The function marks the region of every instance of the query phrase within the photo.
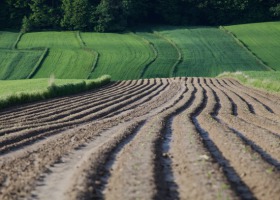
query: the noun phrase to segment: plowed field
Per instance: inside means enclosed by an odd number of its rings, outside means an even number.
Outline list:
[[[189,78],[176,78],[174,79],[151,79],[117,82],[94,91],[74,96],[55,99],[0,111],[0,199],[126,199],[280,199],[280,97],[246,87],[231,79]]]

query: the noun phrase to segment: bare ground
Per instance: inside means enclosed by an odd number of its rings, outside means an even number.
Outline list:
[[[167,199],[280,199],[280,97],[244,86],[235,80],[227,79],[193,78],[175,78],[173,79],[149,79],[117,82],[92,92],[25,105],[0,111],[0,199]]]

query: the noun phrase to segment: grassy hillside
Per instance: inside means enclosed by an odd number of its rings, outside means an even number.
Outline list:
[[[258,57],[265,63],[272,68],[276,70],[280,70],[280,22],[271,22],[267,23],[263,23],[247,24],[242,25],[226,26],[225,28],[230,31],[240,40]]]
[[[18,33],[6,32],[0,32],[0,79],[23,79],[29,77],[31,73],[33,78],[48,78],[53,74],[56,78],[71,79],[79,79],[96,78],[104,74],[110,74],[113,80],[122,80],[144,78],[179,76],[198,76],[213,77],[225,71],[235,72],[236,71],[261,71],[268,70],[262,64],[233,37],[225,31],[214,27],[162,27],[152,28],[152,31],[143,29],[135,33],[82,33],[70,31],[66,32],[50,31],[52,32],[36,32],[23,34],[15,49],[13,47],[19,35]],[[244,31],[242,27],[247,25],[225,27],[229,30],[239,30],[242,37],[254,39],[255,48],[264,51],[263,55],[270,56],[271,62],[279,63],[280,56],[278,56],[280,39],[279,40],[277,29],[279,23],[262,23],[258,25],[248,25],[252,28]],[[259,26],[274,27],[270,30],[268,39],[264,38],[265,33]],[[260,30],[256,33],[248,31],[257,26]]]
[[[91,76],[91,78],[95,78],[103,74],[110,74],[113,80],[135,79],[139,78],[146,65],[153,59],[154,53],[149,45],[142,39],[134,34],[130,33],[121,34],[109,33],[82,33],[81,36],[82,39],[85,43],[88,48],[91,48],[98,52],[100,56],[96,67]]]
[[[95,59],[95,55],[90,51],[81,48],[76,32],[36,32],[34,33],[28,33],[23,35],[18,45],[18,49],[35,48],[40,48],[45,47],[49,48],[49,52],[42,65],[38,71],[33,78],[46,78],[53,74],[56,78],[75,79],[86,79],[91,72]]]
[[[164,77],[170,77],[173,73],[173,69],[175,66],[179,57],[178,53],[176,49],[169,41],[164,38],[152,33],[146,32],[137,32],[137,36],[138,35],[148,41],[149,41],[152,46],[154,49],[156,56],[154,62],[151,63],[146,69],[142,75],[143,78]]]
[[[259,63],[245,50],[237,44],[235,40],[222,30],[212,27],[190,27],[188,28],[170,27],[168,28],[162,28],[158,29],[161,34],[173,40],[182,51],[183,60],[182,61],[175,70],[174,76],[216,76],[225,71],[233,71],[242,70],[246,71],[251,70],[267,70]]]

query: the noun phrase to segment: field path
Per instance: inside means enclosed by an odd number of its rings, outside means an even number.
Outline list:
[[[247,87],[232,79],[198,78],[176,78],[162,79],[158,78],[116,82],[91,92],[29,104],[0,111],[0,199],[126,199],[278,199],[280,194],[280,97]]]

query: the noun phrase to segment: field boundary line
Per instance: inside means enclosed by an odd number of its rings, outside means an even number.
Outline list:
[[[22,36],[23,36],[24,33],[20,32],[15,42],[12,47],[12,49],[17,49],[17,46],[19,42],[20,41]]]
[[[87,79],[91,79],[90,78],[94,71],[98,63],[100,55],[100,53],[93,49],[89,48],[88,48],[86,44],[82,38],[81,33],[82,32],[78,31],[76,32],[76,36],[79,42],[81,47],[85,50],[91,53],[92,53],[92,54],[94,57],[95,58],[93,62],[91,70],[87,78]]]
[[[139,35],[135,33],[132,33],[135,35],[140,38],[146,43],[147,43],[152,50],[154,54],[154,56],[152,60],[146,64],[142,71],[140,75],[140,78],[145,78],[143,77],[145,73],[151,64],[155,62],[155,61],[158,57],[158,51],[153,42],[150,41]]]
[[[171,68],[170,74],[170,78],[171,77],[175,76],[175,71],[177,71],[177,69],[176,69],[179,64],[183,61],[183,56],[182,51],[173,40],[164,36],[157,31],[153,31],[154,34],[159,37],[165,40],[173,46],[176,50],[178,54],[178,57],[176,61]]]
[[[31,79],[38,71],[42,65],[42,64],[47,56],[49,52],[49,48],[45,48],[45,49],[37,62],[30,73],[27,77],[27,79]]]
[[[253,52],[250,50],[248,46],[233,33],[225,28],[224,26],[219,26],[219,29],[223,31],[229,35],[236,41],[238,45],[242,47],[244,49],[251,55],[264,67],[269,71],[276,71],[276,70],[272,68],[265,64],[265,62],[261,59]]]

